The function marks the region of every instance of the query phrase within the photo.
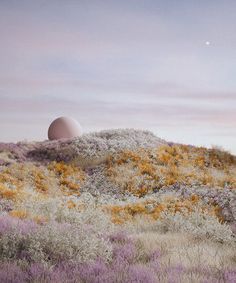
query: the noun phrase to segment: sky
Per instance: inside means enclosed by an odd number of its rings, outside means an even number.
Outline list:
[[[54,119],[61,116],[69,116],[78,120],[85,132],[98,131],[103,129],[120,128],[133,128],[150,130],[160,137],[169,141],[208,147],[220,146],[236,155],[236,13],[236,0],[78,0],[0,0],[0,141],[47,140],[47,129]]]

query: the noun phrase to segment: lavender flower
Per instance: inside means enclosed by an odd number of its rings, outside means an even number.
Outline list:
[[[0,263],[0,282],[7,283],[20,283],[27,282],[28,278],[28,275],[15,263],[11,263],[5,262],[7,263]]]

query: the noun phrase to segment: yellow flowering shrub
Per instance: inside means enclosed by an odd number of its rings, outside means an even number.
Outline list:
[[[15,201],[19,201],[23,197],[27,197],[27,194],[31,194],[35,192],[42,194],[46,196],[50,195],[59,194],[69,195],[72,194],[77,195],[81,195],[79,190],[81,185],[85,180],[85,174],[83,170],[78,167],[74,165],[66,164],[62,162],[52,162],[47,166],[38,165],[31,163],[16,163],[9,166],[4,169],[0,172],[0,196],[3,198],[10,199]]]
[[[170,197],[165,198],[164,201],[160,202],[154,200],[150,200],[146,201],[123,205],[110,205],[104,206],[105,211],[107,211],[111,216],[112,222],[116,224],[122,224],[128,221],[132,221],[135,215],[139,215],[146,216],[151,219],[156,220],[160,217],[161,212],[167,210],[174,213],[178,212],[183,213],[189,213],[193,211],[194,207],[201,205],[202,211],[206,211],[210,214],[218,216],[220,218],[221,216],[219,207],[215,205],[205,205],[200,204],[200,199],[197,195],[193,195],[186,199],[182,199]]]
[[[44,216],[39,215],[32,217],[32,220],[36,222],[38,224],[44,224],[49,220]]]
[[[17,178],[9,168],[5,168],[4,170],[0,172],[0,196],[3,198],[14,200],[15,200],[19,197],[21,192],[23,188],[23,184],[24,184],[22,180]]]
[[[67,207],[70,209],[76,208],[76,203],[74,201],[70,200],[67,202]]]
[[[12,217],[21,218],[19,219],[24,219],[28,217],[28,213],[24,210],[13,210],[9,212],[9,216],[10,214]]]
[[[116,183],[126,192],[130,192],[135,195],[141,197],[150,192],[152,192],[164,186],[169,186],[176,183],[186,185],[191,185],[195,183],[199,185],[206,185],[223,187],[227,186],[231,188],[236,188],[236,161],[234,156],[226,152],[215,149],[208,149],[201,147],[192,147],[184,145],[175,145],[171,146],[165,145],[155,149],[141,149],[134,152],[130,151],[123,151],[116,155],[111,155],[106,164],[107,175],[111,180]]]
[[[9,188],[5,185],[0,183],[0,196],[3,198],[14,200],[15,200],[18,194],[18,190],[14,189],[11,189]]]
[[[39,215],[34,215],[30,214],[25,210],[19,209],[15,209],[9,212],[9,214],[10,216],[21,219],[30,219],[34,221],[38,224],[43,224],[47,222],[48,220],[45,216]]]
[[[37,191],[44,193],[47,193],[49,189],[48,179],[44,172],[41,171],[43,170],[38,169],[34,169],[33,171],[32,169],[32,174],[34,185]]]
[[[81,184],[85,181],[85,175],[84,171],[77,166],[76,166],[72,164],[67,164],[63,162],[53,162],[48,165],[48,170],[53,171],[56,175],[59,181],[59,184],[62,191],[65,195],[69,195],[74,194],[79,196],[80,194],[80,188]]]

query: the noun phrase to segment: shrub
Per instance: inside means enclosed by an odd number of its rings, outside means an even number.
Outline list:
[[[165,231],[169,231],[176,232],[181,231],[191,233],[197,237],[201,238],[205,237],[219,242],[231,243],[235,241],[232,231],[228,225],[220,222],[216,217],[200,211],[196,210],[191,213],[185,215],[178,212],[175,213],[166,211],[162,212],[160,218],[157,222],[158,226]]]
[[[174,213],[178,212],[182,214],[188,214],[192,213],[194,209],[198,208],[210,214],[218,216],[219,211],[218,207],[211,204],[207,205],[203,204],[199,197],[197,195],[193,195],[187,198],[180,197],[168,196],[163,195],[162,197],[156,198],[155,197],[147,199],[144,198],[142,201],[134,201],[130,204],[125,203],[121,205],[108,205],[104,206],[105,211],[111,214],[112,219],[113,223],[118,224],[122,224],[127,221],[131,221],[137,216],[145,216],[150,219],[156,220],[161,217],[161,213],[165,211],[167,212]]]
[[[78,164],[82,164],[88,160],[93,163],[95,159],[99,159],[108,154],[125,149],[135,149],[141,147],[154,147],[165,143],[165,141],[158,138],[150,132],[131,129],[117,129],[115,130],[107,130],[83,135],[83,136],[68,140],[50,141],[40,142],[36,144],[34,149],[29,151],[27,155],[33,160],[49,160],[70,162],[74,161]]]
[[[165,186],[170,186],[175,184],[188,185],[193,184],[226,187],[232,189],[236,186],[235,168],[236,166],[236,158],[228,153],[202,148],[190,147],[182,145],[165,145],[155,148],[150,148],[131,150],[126,150],[118,152],[110,157],[107,162],[107,169],[106,174],[109,179],[120,186],[124,193],[129,192],[142,198],[145,194],[154,192]]]
[[[16,260],[26,260],[29,262],[39,262],[53,264],[66,260],[81,262],[101,257],[106,259],[106,260],[110,258],[111,248],[108,242],[88,225],[79,226],[68,223],[64,223],[50,222],[44,225],[38,225],[32,221],[28,220],[22,220],[6,216],[0,216],[0,258],[3,260],[15,259]]]

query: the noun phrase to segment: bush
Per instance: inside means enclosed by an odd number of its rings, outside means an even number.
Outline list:
[[[232,231],[228,225],[224,223],[220,223],[219,219],[206,213],[196,210],[191,213],[186,215],[185,215],[178,212],[174,213],[167,211],[162,212],[160,218],[157,222],[158,227],[159,227],[164,231],[179,232],[179,231],[183,232],[187,232],[197,237],[201,238],[205,237],[219,242],[225,243],[229,243],[236,242]]]
[[[88,261],[100,257],[107,260],[110,259],[111,253],[111,247],[108,242],[100,235],[92,230],[94,229],[86,223],[80,226],[67,223],[60,223],[53,221],[43,225],[39,225],[32,221],[28,220],[22,220],[6,216],[0,216],[0,258],[3,260],[8,260],[12,259],[17,260],[25,260],[29,262],[39,262],[53,264],[66,260],[78,262]]]

